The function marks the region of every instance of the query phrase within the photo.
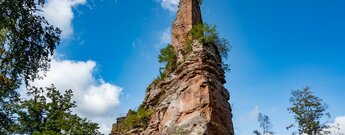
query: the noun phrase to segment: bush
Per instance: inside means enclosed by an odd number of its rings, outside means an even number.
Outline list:
[[[147,87],[146,92],[148,92],[151,88],[152,86],[157,84],[161,81],[165,79],[165,77],[166,77],[176,68],[177,64],[177,57],[173,49],[173,46],[170,44],[168,44],[167,47],[161,49],[160,52],[159,57],[158,55],[159,62],[165,64],[165,66],[160,68],[159,71],[160,72],[159,76],[157,76],[153,82]]]
[[[130,110],[126,117],[122,122],[118,123],[117,124],[117,130],[122,133],[125,133],[132,129],[136,127],[146,127],[148,124],[150,116],[155,112],[152,109],[148,110],[143,106],[140,106],[137,111]]]
[[[160,55],[158,56],[159,60],[160,63],[164,63],[166,64],[166,68],[164,69],[172,68],[176,66],[177,57],[173,49],[173,46],[171,44],[167,44],[169,45],[165,48],[162,48],[160,51]]]
[[[212,44],[216,45],[218,51],[223,58],[227,58],[229,52],[231,48],[229,41],[223,38],[219,38],[219,35],[216,30],[216,26],[215,25],[211,26],[207,24],[196,24],[198,25],[194,25],[192,29],[188,34],[185,45],[185,53],[189,53],[191,50],[187,49],[190,48],[194,40],[198,40],[206,44]]]
[[[185,55],[192,51],[192,44],[194,40],[197,40],[205,44],[214,44],[216,47],[221,57],[225,59],[228,57],[228,53],[231,49],[231,45],[230,45],[229,41],[223,38],[219,38],[219,35],[216,30],[216,26],[214,25],[211,26],[207,24],[196,24],[198,25],[194,25],[190,32],[188,34],[187,38],[185,42],[184,50],[183,50]],[[226,71],[230,70],[229,69],[227,64],[222,63],[222,68]]]
[[[203,2],[203,0],[197,0],[197,1],[200,6]]]

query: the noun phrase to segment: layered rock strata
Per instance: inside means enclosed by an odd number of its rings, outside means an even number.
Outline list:
[[[202,43],[196,40],[192,44],[192,50],[188,53],[182,55],[183,48],[185,40],[193,26],[202,22],[200,8],[197,0],[180,0],[179,8],[176,19],[173,25],[172,45],[178,58],[178,63],[172,72],[160,82],[151,86],[146,95],[143,105],[146,109],[155,111],[150,115],[148,125],[136,127],[126,132],[126,134],[143,135],[183,134],[200,135],[234,135],[232,119],[231,107],[228,101],[230,96],[228,90],[223,86],[226,82],[222,65],[221,57],[218,52],[215,45]],[[115,135],[120,134],[117,130],[115,123],[111,134]],[[118,122],[122,122],[123,118],[120,118]]]
[[[228,102],[229,98],[229,94],[228,90],[224,88],[223,84],[225,83],[224,72],[221,66],[221,59],[214,45],[205,45],[196,41],[192,46],[193,47],[193,51],[185,57],[184,62],[176,68],[175,72],[171,73],[165,80],[151,88],[147,94],[144,104],[149,108],[154,108],[155,112],[151,117],[148,126],[142,134],[153,134],[157,135],[167,133],[169,129],[179,127],[187,132],[186,134],[200,135],[204,134],[211,135],[233,135],[233,129],[231,108]]]

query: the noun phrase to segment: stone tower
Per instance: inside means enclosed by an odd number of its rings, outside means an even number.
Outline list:
[[[176,19],[174,23],[173,22],[172,33],[172,44],[176,50],[176,51],[180,51],[183,48],[184,42],[188,32],[192,29],[192,26],[198,24],[202,24],[202,20],[200,6],[198,5],[200,5],[197,0],[180,0],[179,9],[177,13]]]
[[[186,54],[182,54],[183,49],[188,33],[194,25],[202,23],[201,13],[198,0],[180,0],[179,9],[177,13],[177,17],[173,25],[172,44],[178,60],[177,64],[173,71],[169,72],[169,75],[159,82],[152,85],[149,88],[142,106],[149,110],[154,110],[146,124],[135,127],[126,131],[126,134],[143,135],[157,135],[172,134],[172,132],[177,132],[181,134],[202,135],[234,135],[232,119],[231,107],[228,101],[230,97],[228,90],[224,86],[225,82],[225,73],[222,67],[222,60],[215,44],[205,44],[197,40],[193,41],[192,45],[192,50]],[[115,122],[112,132],[113,135],[124,134],[119,132],[119,126]],[[120,124],[126,117],[117,119]]]

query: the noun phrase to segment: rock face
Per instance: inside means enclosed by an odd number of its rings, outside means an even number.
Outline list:
[[[183,48],[184,43],[185,45],[185,40],[188,32],[192,29],[193,25],[200,24],[202,23],[202,20],[200,7],[198,2],[196,1],[198,0],[180,0],[179,9],[177,13],[177,17],[174,23],[173,22],[172,37],[172,45],[175,47],[176,51],[181,51]]]
[[[179,10],[177,14],[177,18],[173,25],[173,47],[178,58],[178,65],[167,77],[158,83],[150,87],[147,93],[143,104],[145,108],[154,110],[153,114],[150,116],[149,121],[145,127],[136,127],[126,133],[127,134],[149,135],[176,134],[207,135],[234,135],[232,119],[231,107],[228,101],[230,96],[228,90],[224,87],[225,81],[224,71],[221,65],[221,58],[217,50],[215,45],[201,43],[197,40],[192,43],[192,50],[189,54],[182,55],[183,46],[188,32],[191,30],[193,25],[202,23],[200,8],[197,0],[180,0]],[[115,123],[111,134],[115,135],[120,134],[116,128]]]
[[[212,135],[233,135],[233,126],[231,120],[232,116],[231,112],[231,108],[228,102],[229,98],[229,92],[224,88],[223,84],[225,83],[224,76],[224,72],[220,67],[220,58],[215,49],[214,46],[206,46],[194,41],[192,53],[185,57],[185,62],[178,67],[174,73],[168,78],[151,89],[147,96],[145,103],[147,106],[155,108],[155,112],[152,116],[149,125],[144,134],[158,134],[167,133],[168,129],[175,126],[180,127],[183,129],[189,129],[188,134],[199,135],[203,134]]]

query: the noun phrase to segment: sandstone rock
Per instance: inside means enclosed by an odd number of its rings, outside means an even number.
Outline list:
[[[177,13],[177,17],[174,23],[173,22],[172,37],[172,45],[175,47],[176,51],[181,51],[183,48],[184,43],[188,32],[192,29],[193,25],[200,24],[202,23],[202,20],[200,8],[198,3],[197,0],[180,0],[179,9]]]
[[[225,81],[224,71],[221,66],[221,58],[214,44],[203,44],[198,41],[194,41],[192,45],[192,51],[184,55],[181,53],[187,34],[195,24],[202,23],[200,8],[196,0],[180,0],[179,10],[177,14],[177,18],[173,25],[173,46],[180,62],[175,69],[168,77],[156,84],[151,86],[146,95],[143,105],[148,109],[153,109],[154,113],[150,117],[147,126],[135,128],[127,132],[127,134],[156,135],[169,134],[169,132],[180,132],[180,134],[203,135],[233,135],[234,133],[232,120],[231,107],[228,101],[230,97],[228,90],[224,87]],[[116,124],[114,124],[112,134],[117,135],[116,128]]]

